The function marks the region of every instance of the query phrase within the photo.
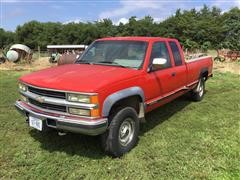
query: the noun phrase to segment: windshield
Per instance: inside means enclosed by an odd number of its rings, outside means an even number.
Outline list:
[[[95,41],[88,49],[78,60],[76,63],[80,63],[99,64],[108,65],[119,66],[123,67],[136,68],[136,69],[140,68],[143,63],[144,60],[147,47],[147,42],[137,41]]]

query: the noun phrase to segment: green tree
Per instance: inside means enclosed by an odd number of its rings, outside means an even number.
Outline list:
[[[121,23],[118,25],[114,25],[110,19],[104,19],[100,21],[90,22],[70,23],[66,24],[49,22],[43,23],[35,21],[31,21],[21,26],[18,26],[15,32],[10,32],[0,29],[0,43],[1,47],[15,43],[22,43],[27,45],[33,49],[35,49],[39,46],[44,49],[49,44],[89,44],[97,38],[113,36],[156,36],[176,38],[181,42],[184,47],[190,50],[201,49],[205,51],[210,48],[219,49],[224,48],[222,47],[233,49],[240,50],[240,12],[239,8],[233,8],[229,11],[222,14],[220,9],[216,7],[209,8],[205,5],[199,10],[194,9],[186,10],[177,9],[174,15],[171,16],[159,23],[154,22],[153,18],[149,16],[139,19],[135,16],[129,17],[129,22],[125,24]]]
[[[44,33],[44,28],[42,23],[35,21],[31,21],[27,23],[26,23],[22,26],[18,26],[16,30],[16,41],[20,43],[22,43],[28,46],[33,49],[36,49],[38,46],[39,44],[40,46],[43,39],[42,38],[42,33]]]
[[[116,27],[115,27],[110,19],[103,19],[103,20],[95,22],[96,26],[98,30],[98,36],[101,37],[110,37],[116,35]]]
[[[230,10],[230,11],[223,14],[222,19],[223,26],[224,32],[225,37],[223,41],[224,47],[227,48],[234,50],[240,50],[240,9],[238,8],[234,8]]]
[[[0,48],[2,49],[7,47],[15,42],[15,33],[8,31],[3,30],[5,29],[0,28]]]

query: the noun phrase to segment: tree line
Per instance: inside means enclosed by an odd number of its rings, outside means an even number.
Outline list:
[[[35,50],[39,45],[42,49],[46,49],[46,46],[50,44],[89,44],[97,38],[113,36],[156,36],[176,38],[180,41],[184,48],[191,50],[200,49],[204,51],[208,49],[217,49],[226,48],[234,50],[240,50],[240,9],[236,7],[226,12],[222,12],[219,8],[215,7],[210,8],[205,5],[199,10],[194,9],[186,10],[177,9],[174,15],[161,22],[155,22],[153,18],[149,16],[139,19],[134,16],[129,18],[129,22],[125,24],[121,23],[116,25],[109,19],[104,19],[100,21],[63,24],[59,22],[46,22],[46,23],[35,21],[28,22],[16,28],[15,32],[5,31],[4,29],[0,29],[0,47],[3,48],[15,43],[21,43],[26,45]]]

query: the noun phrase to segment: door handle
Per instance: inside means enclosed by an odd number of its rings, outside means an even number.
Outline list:
[[[174,73],[171,74],[173,77],[176,76],[176,72],[172,72]]]

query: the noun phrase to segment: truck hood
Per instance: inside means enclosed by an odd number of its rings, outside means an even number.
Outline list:
[[[140,75],[141,71],[133,69],[119,67],[100,65],[76,64],[67,64],[69,65],[64,65],[46,69],[35,72],[21,77],[19,80],[30,85],[37,86],[37,87],[53,89],[60,90],[68,91],[85,92],[99,92],[100,89],[107,86],[111,86],[115,83],[123,80],[127,80],[138,75]]]

